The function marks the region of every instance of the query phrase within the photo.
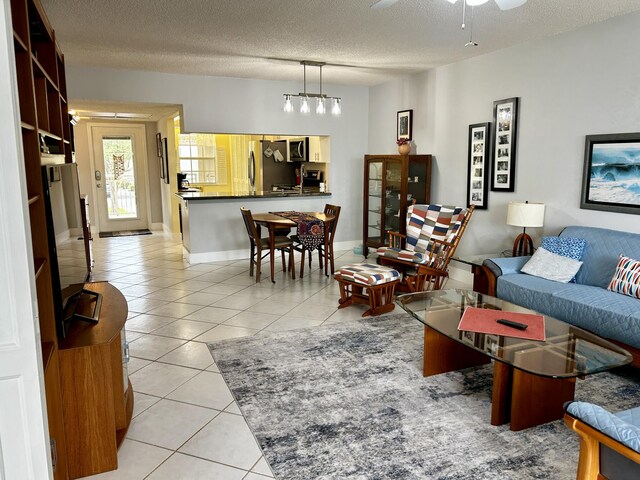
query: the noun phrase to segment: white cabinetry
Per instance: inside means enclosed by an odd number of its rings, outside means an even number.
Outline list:
[[[330,163],[330,152],[329,137],[324,137],[313,136],[309,138],[309,161],[319,163]]]

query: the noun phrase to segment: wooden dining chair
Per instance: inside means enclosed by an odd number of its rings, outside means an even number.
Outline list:
[[[250,276],[254,276],[254,264],[256,273],[256,283],[260,281],[261,267],[261,260],[270,254],[270,247],[269,238],[260,238],[258,231],[250,210],[241,206],[241,211],[245,225],[250,241]],[[282,259],[283,268],[283,272],[287,271],[285,259],[285,250],[289,253],[288,269],[295,280],[294,253],[293,242],[289,237],[277,235],[275,239],[274,249],[280,250]],[[267,252],[262,254],[263,250]]]
[[[334,220],[330,224],[328,230],[325,234],[328,235],[327,252],[328,260],[330,264],[331,274],[335,274],[334,255],[334,250],[333,245],[335,233],[341,209],[341,207],[329,204],[326,204],[324,210],[324,214],[335,216]],[[324,253],[324,246],[319,246],[319,252],[320,268],[323,269],[325,251]],[[328,275],[328,271],[324,273]]]
[[[325,234],[328,239],[328,260],[331,265],[331,272],[334,273],[333,248],[333,239],[341,207],[328,204],[326,204],[324,210],[324,214],[335,216],[335,218],[325,229]],[[303,278],[305,265],[305,258],[307,251],[309,256],[308,261],[309,266],[311,269],[312,263],[313,252],[305,248],[301,243],[297,235],[294,234],[290,236],[294,243],[294,249],[301,253],[300,278]],[[318,246],[318,256],[320,269],[324,269],[324,247],[322,244]],[[325,272],[328,277],[328,272]]]

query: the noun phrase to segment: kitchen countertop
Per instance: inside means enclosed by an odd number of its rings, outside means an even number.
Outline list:
[[[179,191],[176,195],[185,200],[204,200],[227,199],[256,198],[268,198],[272,199],[277,198],[283,198],[292,197],[296,198],[305,197],[322,197],[331,196],[331,192],[302,192],[302,193],[295,191],[258,191],[252,194],[233,194],[229,192],[187,192]]]

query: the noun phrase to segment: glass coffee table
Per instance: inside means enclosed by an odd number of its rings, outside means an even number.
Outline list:
[[[457,330],[458,325],[465,308],[469,306],[513,312],[536,313],[528,309],[487,295],[464,289],[453,289],[401,295],[395,301],[424,325],[424,377],[489,363],[494,360],[491,424],[496,425],[510,423],[511,430],[520,430],[562,418],[564,402],[573,400],[576,379],[630,363],[633,359],[630,353],[614,344],[591,333],[549,316],[545,316],[546,341],[526,340],[512,337]]]

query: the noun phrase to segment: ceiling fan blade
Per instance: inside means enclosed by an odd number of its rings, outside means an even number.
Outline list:
[[[372,4],[370,8],[375,9],[382,9],[387,8],[391,6],[396,3],[397,3],[398,0],[378,0],[376,3]]]
[[[508,10],[519,7],[523,5],[528,1],[526,0],[495,0],[496,3],[501,10]]]

